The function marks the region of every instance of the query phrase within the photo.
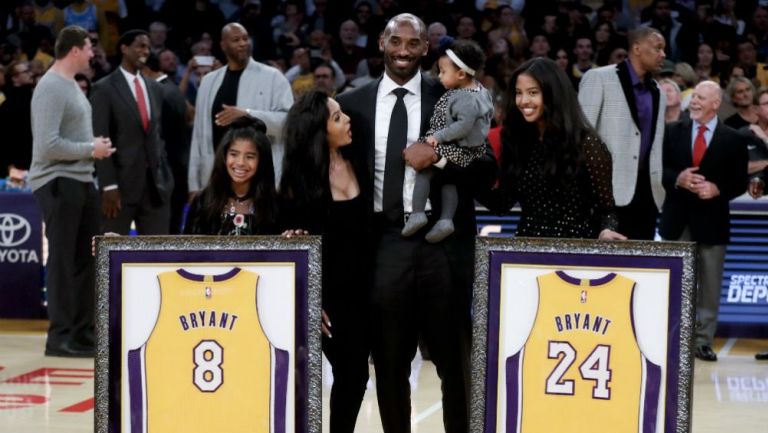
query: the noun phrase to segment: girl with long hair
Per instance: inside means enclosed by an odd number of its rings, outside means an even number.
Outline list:
[[[615,231],[618,224],[615,214],[612,187],[612,165],[610,153],[587,122],[582,112],[575,92],[565,73],[551,59],[535,58],[521,65],[513,74],[507,96],[508,104],[502,132],[502,173],[499,186],[492,194],[486,205],[495,210],[506,211],[519,202],[523,212],[517,231],[517,236],[571,238],[626,239]]]
[[[366,185],[367,167],[352,144],[350,118],[341,111],[338,103],[321,91],[313,90],[298,99],[287,115],[285,134],[285,152],[280,190],[280,221],[287,234],[309,234],[322,236],[322,261],[323,351],[331,364],[334,379],[330,401],[330,431],[337,433],[353,432],[368,380],[368,360],[370,349],[368,313],[371,262],[369,255],[372,248],[368,247],[371,205],[368,195],[360,186]]]
[[[259,235],[276,233],[277,201],[274,178],[274,171],[270,141],[266,136],[266,125],[258,119],[243,118],[234,122],[224,136],[215,154],[213,170],[207,186],[195,198],[191,204],[184,229],[184,234],[223,235]]]

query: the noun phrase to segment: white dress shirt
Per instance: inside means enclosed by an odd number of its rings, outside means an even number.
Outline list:
[[[141,87],[144,95],[145,104],[148,116],[148,120],[152,118],[148,92],[147,89],[146,84],[141,74],[132,74],[120,66],[119,68],[121,72],[127,81],[128,82],[128,86],[135,100],[137,100],[137,97],[135,87],[134,80],[137,76],[139,78],[139,82]]]
[[[409,91],[404,97],[408,118],[407,145],[416,142],[419,138],[421,126],[421,74],[420,72],[404,85],[400,86],[384,73],[379,86],[376,101],[376,113],[374,135],[375,139],[374,170],[374,212],[383,212],[383,189],[386,158],[387,139],[392,111],[396,102],[397,98],[393,92],[395,88],[403,87]],[[410,166],[406,164],[404,175],[403,198],[403,208],[406,213],[412,212],[412,198],[415,181],[416,171]],[[428,201],[426,209],[430,210],[430,205]]]

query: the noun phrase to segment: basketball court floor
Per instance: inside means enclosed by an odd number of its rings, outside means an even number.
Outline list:
[[[43,357],[46,321],[0,320],[0,433],[93,433],[93,375],[94,363],[92,359],[75,359]],[[754,352],[768,349],[768,340],[729,339],[717,341],[715,347],[720,359],[717,363],[696,362],[694,373],[693,414],[692,433],[768,433],[768,362],[754,360]],[[433,364],[417,356],[412,365],[412,432],[438,433],[442,431],[442,412],[438,379]],[[375,394],[375,380],[371,379],[358,420],[357,433],[377,433],[381,430]],[[326,363],[323,380],[323,432],[328,433],[328,398],[331,381]]]

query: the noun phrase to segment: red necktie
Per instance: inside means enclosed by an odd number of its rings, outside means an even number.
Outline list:
[[[707,130],[707,125],[700,125],[698,131],[695,141],[694,141],[692,162],[694,167],[698,167],[702,160],[707,149],[706,141],[704,135]]]
[[[134,80],[135,89],[138,108],[144,130],[147,131],[149,127],[149,116],[147,110],[145,98],[144,93],[140,84],[138,77],[137,76]]]

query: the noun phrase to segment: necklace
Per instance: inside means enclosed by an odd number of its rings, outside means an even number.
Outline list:
[[[242,214],[253,214],[255,210],[251,197],[236,197],[232,197],[229,203],[229,214],[234,215],[239,213]],[[247,207],[245,206],[247,203]]]

